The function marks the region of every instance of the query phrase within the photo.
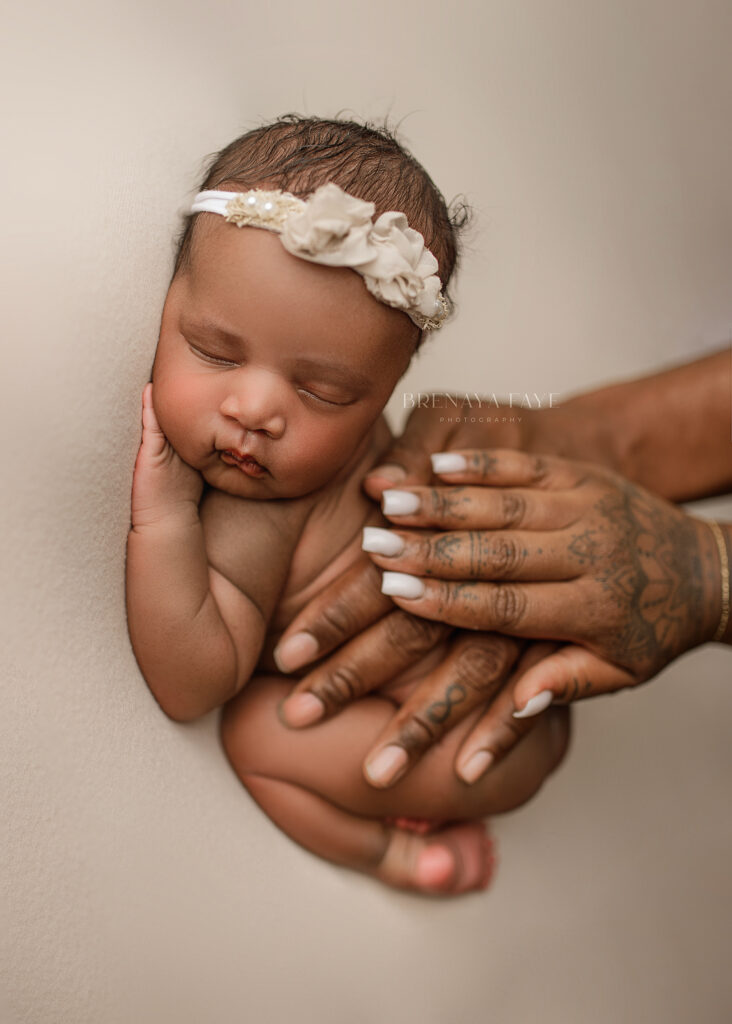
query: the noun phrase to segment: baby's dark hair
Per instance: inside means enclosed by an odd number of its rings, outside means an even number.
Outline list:
[[[462,202],[450,213],[442,195],[424,169],[387,128],[338,119],[332,120],[289,114],[240,136],[213,157],[198,190],[213,189],[241,191],[256,187],[279,188],[302,198],[328,182],[334,182],[351,195],[375,204],[376,216],[391,210],[403,211],[411,226],[420,232],[439,263],[439,274],[444,292],[458,262],[458,232],[467,220],[467,209]],[[174,275],[190,266],[198,218],[190,215],[178,241]]]

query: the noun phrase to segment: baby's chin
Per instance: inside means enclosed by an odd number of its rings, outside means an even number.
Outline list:
[[[202,473],[205,481],[210,487],[236,497],[252,500],[293,499],[302,497],[313,492],[314,488],[312,482],[275,478],[268,470],[258,476],[248,474],[238,467],[222,464],[220,466],[204,469]]]

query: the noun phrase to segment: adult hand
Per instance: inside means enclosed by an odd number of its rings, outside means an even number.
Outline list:
[[[566,644],[524,673],[514,687],[513,699],[523,715],[537,713],[554,700],[562,702],[632,686],[651,678],[682,652],[713,638],[721,613],[720,561],[714,536],[707,525],[608,470],[587,464],[505,450],[455,452],[435,459],[450,487],[410,487],[384,493],[384,514],[401,528],[386,532],[397,555],[371,554],[376,564],[388,570],[384,588],[399,606],[424,617],[467,628],[495,630],[518,637],[547,638]]]
[[[536,723],[536,719],[516,720],[513,716],[513,682],[532,665],[555,649],[555,645],[533,644],[523,651],[516,639],[494,633],[457,630],[394,608],[393,602],[381,592],[381,574],[366,556],[330,585],[293,620],[279,643],[275,658],[282,671],[294,670],[306,660],[329,655],[300,681],[282,705],[279,713],[287,726],[300,728],[336,715],[352,701],[386,685],[440,645],[448,647],[437,666],[426,674],[386,727],[364,759],[365,777],[371,784],[384,788],[404,776],[430,747],[478,707],[486,708],[478,724],[491,730],[493,755],[488,759],[483,749],[462,776],[473,781],[486,771],[491,760],[499,761]],[[468,760],[461,751],[457,762],[459,766]]]

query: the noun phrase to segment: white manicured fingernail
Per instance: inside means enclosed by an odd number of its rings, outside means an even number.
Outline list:
[[[383,574],[381,592],[387,595],[414,599],[423,596],[425,589],[424,584],[420,578],[412,575],[402,573],[385,571]]]
[[[528,701],[523,710],[513,712],[513,718],[527,718],[537,715],[546,709],[552,702],[554,694],[550,691],[542,691]]]
[[[453,453],[437,453],[430,456],[434,474],[443,474],[463,471],[467,469],[467,461],[465,457],[461,455]]]
[[[462,768],[459,771],[460,776],[469,784],[473,783],[484,773],[494,760],[494,755],[488,751],[482,750],[472,755]]]
[[[414,513],[418,511],[421,503],[418,495],[409,492],[391,489],[388,489],[383,492],[382,499],[382,507],[385,514],[390,515],[406,515]]]
[[[391,531],[382,528],[366,527],[363,530],[362,550],[387,556],[395,556],[400,554],[404,551],[405,545],[402,539]]]

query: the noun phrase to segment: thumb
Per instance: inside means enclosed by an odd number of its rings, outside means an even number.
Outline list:
[[[580,646],[567,645],[526,671],[516,684],[513,694],[514,705],[518,710],[513,713],[516,718],[530,717],[541,712],[551,703],[564,704],[635,685],[637,678],[626,670],[606,661]]]
[[[166,449],[168,441],[158,422],[154,408],[152,395],[153,391],[153,383],[147,383],[143,391],[142,398],[142,442],[140,451],[142,458],[155,458],[161,456]]]
[[[428,484],[432,476],[430,453],[443,450],[451,430],[450,426],[434,415],[434,410],[416,409],[411,415],[402,434],[376,467],[369,471],[364,480],[364,489],[371,498],[380,500],[383,490],[404,485]]]
[[[145,385],[142,396],[142,415],[143,429],[152,433],[162,435],[162,431],[157,420],[152,400],[153,384],[150,382]]]

